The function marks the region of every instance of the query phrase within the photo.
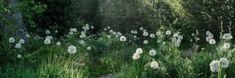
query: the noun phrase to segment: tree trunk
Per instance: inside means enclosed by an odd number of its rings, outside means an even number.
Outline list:
[[[13,12],[12,10],[13,13],[12,13],[8,15],[7,15],[6,19],[12,20],[12,22],[13,24],[9,26],[6,26],[5,24],[4,30],[9,33],[6,34],[8,34],[22,39],[26,39],[26,33],[27,33],[25,25],[23,21],[23,18],[21,13],[18,9],[17,11],[17,5],[19,2],[19,0],[9,0],[9,7],[12,8]]]

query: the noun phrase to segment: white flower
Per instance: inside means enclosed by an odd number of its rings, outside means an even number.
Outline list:
[[[19,42],[19,43],[24,44],[25,42],[25,40],[24,39],[20,39]]]
[[[159,68],[159,65],[157,61],[153,60],[150,65],[151,68],[155,69]]]
[[[162,45],[165,45],[166,43],[167,42],[162,42]]]
[[[89,27],[92,29],[94,29],[94,26]]]
[[[70,30],[69,35],[73,35],[73,31],[72,33]]]
[[[44,44],[51,44],[51,39],[47,38],[44,40]]]
[[[21,43],[17,43],[15,46],[15,48],[20,49],[21,47]]]
[[[219,60],[221,65],[222,65],[223,68],[227,68],[229,66],[229,62],[227,58],[220,58],[220,60]]]
[[[182,37],[184,36],[180,35],[179,34],[178,39],[182,40],[184,38]]]
[[[140,53],[137,53],[137,52],[133,54],[132,59],[135,60],[139,59],[140,57]]]
[[[71,45],[68,47],[68,53],[71,54],[75,54],[77,52],[77,48],[75,46]]]
[[[231,47],[229,43],[224,43],[223,46],[224,49],[229,49]]]
[[[208,65],[210,66],[210,70],[213,72],[218,72],[220,64],[220,62],[216,60],[214,60]]]
[[[177,42],[177,39],[175,38],[171,38],[171,42],[173,43]]]
[[[122,36],[122,33],[121,32],[117,32],[117,35]]]
[[[209,40],[214,39],[210,36],[208,36],[207,38],[206,36],[206,41],[211,41]]]
[[[25,37],[30,38],[30,35],[28,34],[25,35],[27,36]]]
[[[83,38],[87,37],[86,36],[85,34],[82,34],[78,37]]]
[[[155,38],[155,34],[150,34],[150,38]]]
[[[58,30],[55,30],[55,33],[58,33]]]
[[[77,32],[77,28],[70,28],[70,32]]]
[[[143,30],[145,28],[141,27],[140,26],[139,30]]]
[[[144,31],[143,34],[143,36],[148,36],[148,32]]]
[[[227,33],[223,35],[222,38],[222,39],[229,40],[233,39],[233,36],[229,33]]]
[[[110,26],[108,26],[107,29],[110,29]]]
[[[142,48],[137,48],[136,51],[136,53],[142,54],[143,52]]]
[[[83,40],[79,40],[79,43],[83,45],[85,44],[85,41]]]
[[[208,35],[208,36],[213,34],[209,31],[206,31],[206,35]]]
[[[127,40],[125,36],[121,36],[120,39],[120,41],[125,42]]]
[[[211,44],[215,44],[216,43],[215,39],[210,39],[209,42]]]
[[[22,56],[23,55],[19,54],[18,53],[17,58],[22,58]]]
[[[157,37],[158,36],[161,35],[161,31],[160,30],[156,32]]]
[[[110,34],[109,36],[108,34],[107,38],[111,38]]]
[[[108,28],[104,28],[105,32],[107,29]]]
[[[149,51],[149,55],[151,56],[155,56],[156,54],[156,50],[152,49]]]
[[[111,29],[111,30],[108,31],[111,33],[115,32]]]
[[[173,36],[174,37],[176,37],[180,35],[178,33],[174,33]]]
[[[9,39],[9,43],[14,43],[15,42],[15,38],[14,37],[10,37]]]
[[[168,29],[166,32],[166,35],[170,35],[171,33],[170,29],[169,31]]]
[[[46,30],[45,32],[46,34],[50,34],[51,33],[50,30]]]
[[[144,44],[148,44],[148,40],[144,40],[143,43]]]
[[[46,36],[47,39],[53,39],[53,36]]]
[[[174,45],[177,47],[181,46],[180,45],[179,41],[178,43],[177,41]]]
[[[132,37],[135,39],[138,37],[135,35]]]
[[[57,41],[59,42],[56,42],[56,45],[59,46],[61,45],[61,42]]]
[[[87,50],[91,50],[91,47],[89,46],[88,45]]]

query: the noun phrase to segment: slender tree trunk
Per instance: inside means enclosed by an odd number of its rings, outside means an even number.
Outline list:
[[[25,25],[23,21],[23,18],[21,13],[18,9],[17,11],[17,6],[19,2],[19,0],[9,0],[9,7],[13,9],[12,13],[6,17],[8,18],[6,19],[12,20],[13,24],[10,26],[6,26],[5,28],[6,32],[9,32],[11,36],[12,35],[16,36],[20,38],[26,39],[26,33],[27,33]]]

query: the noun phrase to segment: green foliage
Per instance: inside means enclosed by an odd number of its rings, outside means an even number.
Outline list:
[[[18,8],[21,13],[23,16],[24,24],[25,22],[27,29],[30,31],[34,31],[35,33],[35,29],[36,31],[39,27],[37,26],[41,25],[35,21],[40,19],[38,17],[42,16],[42,14],[46,9],[47,6],[46,5],[39,2],[37,2],[34,0],[20,0],[20,2],[18,4]]]

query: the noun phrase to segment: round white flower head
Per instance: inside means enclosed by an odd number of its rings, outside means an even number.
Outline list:
[[[214,39],[212,37],[208,36],[207,38],[206,36],[206,41],[211,41],[209,40]]]
[[[182,40],[184,38],[182,37],[184,36],[180,35],[179,34],[178,39]]]
[[[116,38],[120,37],[118,36],[120,35],[115,35]]]
[[[158,69],[159,67],[159,65],[157,61],[153,60],[150,65],[150,67],[154,69]]]
[[[89,27],[92,29],[94,29],[94,26]]]
[[[75,54],[77,52],[77,48],[75,46],[71,45],[68,47],[68,53],[71,54]]]
[[[70,32],[77,32],[77,28],[70,28]]]
[[[209,31],[206,31],[206,35],[208,35],[208,36],[213,34]]]
[[[161,35],[161,31],[160,30],[156,32],[157,37],[158,36]]]
[[[15,42],[15,38],[14,37],[10,37],[9,39],[9,43],[14,43]]]
[[[73,31],[72,33],[70,30],[69,35],[73,35]]]
[[[131,30],[131,33],[134,34],[134,30]]]
[[[117,35],[122,36],[122,33],[121,32],[117,32]]]
[[[58,33],[58,30],[55,30],[55,33]]]
[[[137,53],[142,54],[143,52],[142,48],[137,48],[135,53]]]
[[[78,37],[83,38],[87,37],[86,36],[85,34],[82,34]]]
[[[165,45],[166,43],[167,42],[162,42],[162,45]]]
[[[194,32],[193,34],[192,32],[191,36],[195,36]]]
[[[180,35],[178,33],[174,33],[173,36],[174,37],[176,37]]]
[[[227,68],[229,66],[229,62],[227,58],[220,58],[220,60],[219,60],[221,65],[222,65],[223,68]]]
[[[155,38],[155,34],[150,34],[150,38]]]
[[[83,45],[85,44],[85,41],[83,40],[79,40],[79,43]]]
[[[144,31],[143,34],[143,36],[148,36],[148,32]]]
[[[89,47],[88,45],[87,50],[89,50],[90,52],[91,48],[90,45]]]
[[[17,58],[22,58],[22,56],[23,55],[19,54],[18,53]]]
[[[104,28],[104,31],[107,31],[107,28]]]
[[[229,40],[233,39],[233,36],[229,33],[225,33],[222,37],[222,39]]]
[[[149,51],[149,55],[151,56],[155,56],[156,54],[156,50],[152,49]]]
[[[46,36],[47,39],[53,39],[53,36]]]
[[[125,36],[121,36],[120,39],[121,42],[125,42],[127,40]]]
[[[20,49],[21,47],[21,43],[17,43],[15,46],[15,48]]]
[[[223,46],[224,49],[228,49],[232,46],[228,43],[224,43]]]
[[[143,43],[144,44],[148,44],[148,40],[144,40]]]
[[[19,43],[24,44],[25,42],[25,40],[24,39],[20,39],[19,42]]]
[[[61,45],[61,42],[57,41],[59,42],[56,42],[56,45],[59,46]]]
[[[138,37],[135,35],[132,37],[135,39]]]
[[[138,31],[136,30],[132,33],[137,34],[138,34]]]
[[[106,37],[110,39],[112,37],[109,35]]]
[[[110,26],[108,26],[107,29],[110,29]]]
[[[132,59],[135,60],[139,59],[140,57],[140,53],[137,53],[137,52],[133,54]]]
[[[44,40],[44,44],[51,44],[51,39],[47,38]]]
[[[25,35],[27,36],[25,37],[30,38],[30,35],[28,34]]]
[[[180,42],[176,42],[174,45],[177,47],[181,46],[180,45]]]
[[[171,42],[173,43],[177,42],[177,40],[174,36],[172,39],[171,37]]]
[[[111,33],[115,32],[111,29],[111,30],[108,31]]]
[[[144,30],[144,28],[142,27],[140,27],[139,30]]]
[[[210,70],[213,72],[218,72],[220,64],[220,62],[216,60],[214,60],[208,65],[210,66]]]
[[[216,43],[215,39],[210,39],[209,42],[211,44],[216,44]]]
[[[171,31],[169,30],[167,30],[166,33],[166,35],[171,35]]]
[[[45,32],[46,34],[50,34],[51,33],[50,30],[46,30]]]

